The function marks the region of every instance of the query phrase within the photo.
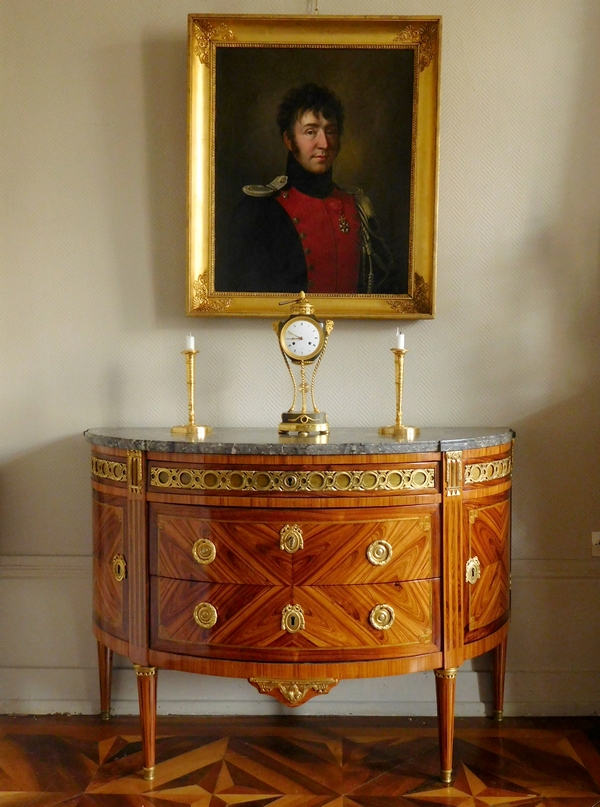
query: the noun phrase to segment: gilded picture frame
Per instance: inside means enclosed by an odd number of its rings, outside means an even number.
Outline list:
[[[237,316],[272,317],[282,315],[280,303],[305,290],[319,316],[339,318],[426,319],[435,315],[439,88],[441,25],[440,17],[375,17],[190,15],[188,37],[189,98],[188,138],[189,162],[187,314],[191,316]],[[310,279],[304,289],[284,280],[279,263],[301,247],[273,247],[268,260],[257,261],[259,280],[250,280],[245,267],[253,248],[235,253],[237,243],[249,243],[237,237],[240,204],[263,210],[265,203],[279,211],[288,186],[281,186],[294,151],[277,126],[278,106],[290,88],[312,83],[329,88],[343,105],[344,128],[333,170],[335,186],[343,203],[354,193],[357,227],[340,212],[340,230],[357,239],[353,247],[365,278],[368,259],[369,282],[350,283],[344,292],[325,290]],[[253,220],[249,231],[272,231]],[[273,196],[268,202],[252,202],[252,196]],[[364,227],[363,208],[371,216]],[[305,238],[298,225],[296,238]],[[360,224],[361,234],[351,235]]]

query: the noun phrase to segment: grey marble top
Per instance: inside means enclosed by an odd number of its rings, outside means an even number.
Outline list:
[[[462,450],[487,447],[509,443],[516,434],[508,427],[424,427],[413,441],[398,440],[394,437],[379,435],[376,427],[370,428],[333,428],[326,438],[303,438],[279,436],[276,428],[225,428],[215,427],[212,433],[203,439],[172,435],[169,428],[147,427],[131,427],[119,428],[104,427],[89,429],[83,433],[86,440],[96,446],[167,453],[246,455],[340,455],[396,454]]]

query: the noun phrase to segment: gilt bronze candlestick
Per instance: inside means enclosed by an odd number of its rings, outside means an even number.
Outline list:
[[[414,440],[419,433],[418,428],[403,425],[402,420],[402,399],[403,391],[404,359],[405,355],[408,351],[403,348],[392,348],[391,351],[394,355],[395,365],[396,407],[396,417],[395,424],[379,428],[378,433],[386,435],[391,435],[404,440],[409,441]]]
[[[212,428],[209,426],[195,424],[195,417],[194,403],[195,395],[195,358],[198,351],[194,349],[187,349],[181,352],[186,358],[186,375],[188,398],[188,423],[185,425],[171,427],[171,433],[174,434],[192,436],[198,438],[203,438],[212,432]]]

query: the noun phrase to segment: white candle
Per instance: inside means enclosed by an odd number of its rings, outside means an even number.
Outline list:
[[[398,330],[400,329],[398,328],[397,328],[396,335],[396,349],[404,349],[404,334]]]
[[[190,334],[186,336],[186,349],[189,350],[194,350],[195,348],[195,340],[193,335],[191,334]]]

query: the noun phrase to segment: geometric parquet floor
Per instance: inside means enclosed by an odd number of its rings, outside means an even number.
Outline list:
[[[600,804],[600,718],[508,719],[499,725],[488,719],[457,719],[454,750],[455,779],[448,787],[439,783],[436,721],[432,718],[324,718],[316,717],[256,718],[158,717],[156,777],[152,783],[143,780],[140,736],[137,718],[117,717],[106,723],[95,717],[6,717],[0,717],[0,807],[176,807],[378,807],[425,807],[429,805],[463,807],[514,805],[556,807],[594,807]]]

